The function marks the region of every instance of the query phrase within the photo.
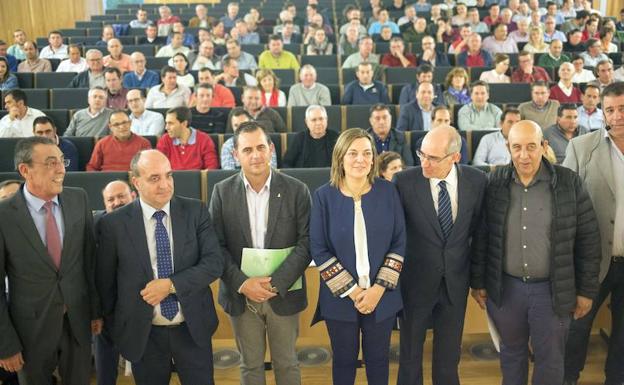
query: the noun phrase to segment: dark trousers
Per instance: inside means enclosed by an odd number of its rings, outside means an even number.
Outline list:
[[[355,381],[361,335],[363,355],[368,385],[387,385],[389,376],[389,347],[392,330],[395,320],[395,316],[379,322],[375,322],[375,311],[369,315],[358,314],[358,322],[349,322],[333,320],[325,320],[327,327],[333,352],[332,367],[333,385],[353,385]]]
[[[94,338],[96,375],[97,381],[97,385],[115,385],[117,381],[119,361],[119,354],[113,343],[107,328],[105,328],[102,333]]]
[[[487,310],[500,335],[500,362],[503,378],[502,385],[526,385],[528,381],[528,366],[529,352],[528,345],[530,340],[535,359],[532,381],[532,385],[557,385],[563,383],[565,343],[570,323],[570,315],[560,316],[554,312],[549,281],[534,283],[526,283],[518,279],[503,274],[503,294],[500,308],[488,299]]]
[[[611,294],[611,313],[612,319],[611,334],[609,339],[607,360],[605,365],[606,385],[624,383],[624,262],[612,262],[608,272],[600,287],[599,295],[593,303],[591,311],[586,316],[571,323],[568,340],[566,347],[565,366],[565,380],[578,380],[585,363],[591,329],[595,316],[608,295]]]
[[[174,364],[182,385],[214,385],[212,350],[212,346],[200,347],[194,342],[185,323],[174,327],[152,326],[145,351],[140,361],[131,363],[134,378],[136,385],[168,385],[169,383]]]
[[[433,324],[432,380],[434,385],[459,385],[458,366],[461,354],[461,345],[467,293],[459,303],[451,303],[447,291],[445,281],[441,280],[437,302],[429,306],[404,306],[403,315],[399,320],[400,324],[400,361],[397,385],[423,385],[423,347],[426,337],[427,329]]]
[[[52,385],[53,373],[57,367],[64,385],[88,385],[91,372],[91,343],[83,345],[78,344],[72,332],[67,315],[64,315],[62,330],[50,330],[40,342],[25,349],[23,354],[25,363],[23,369],[18,373],[19,383],[23,385]]]

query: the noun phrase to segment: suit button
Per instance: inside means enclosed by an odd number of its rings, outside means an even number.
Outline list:
[[[614,224],[614,219],[611,219],[610,222],[612,224]]]

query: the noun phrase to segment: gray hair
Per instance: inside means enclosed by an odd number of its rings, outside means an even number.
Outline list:
[[[89,49],[85,54],[85,58],[89,56],[91,54],[95,54],[101,57],[103,57],[103,55],[101,51],[97,49]]]
[[[312,105],[308,106],[305,112],[305,118],[306,120],[310,119],[312,112],[314,112],[316,110],[320,110],[325,118],[327,118],[328,117],[327,112],[324,106],[318,105]]]
[[[310,64],[306,64],[302,66],[299,73],[302,74],[303,72],[308,70],[314,73],[315,77],[317,74],[315,67]]]
[[[32,136],[20,140],[16,143],[14,151],[14,166],[17,171],[20,164],[31,164],[33,152],[36,145],[57,145],[54,141],[46,137]]]
[[[106,89],[100,86],[93,86],[95,87],[90,88],[88,92],[88,97],[91,97],[95,91],[99,91],[103,92],[108,96]]]

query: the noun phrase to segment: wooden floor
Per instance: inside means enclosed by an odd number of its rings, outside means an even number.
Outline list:
[[[489,343],[489,335],[466,335],[464,340],[460,370],[460,377],[463,385],[491,385],[500,384],[501,379],[498,359],[486,360],[480,360],[471,354],[471,349],[479,345]],[[602,385],[604,380],[603,370],[606,354],[606,345],[599,335],[592,335],[587,362],[580,381],[578,385]],[[314,367],[302,367],[302,385],[330,385],[331,371],[331,363],[329,362],[323,365]],[[215,379],[217,385],[239,385],[239,370],[237,367],[228,369],[215,369]],[[429,337],[425,346],[427,359],[425,363],[425,384],[431,384],[430,373],[431,340]],[[396,384],[398,365],[395,361],[390,364],[390,384]],[[359,369],[356,382],[357,385],[367,384],[364,369]],[[119,377],[118,385],[134,384],[131,377]],[[272,371],[267,371],[267,385],[276,384]],[[174,376],[170,384],[180,385],[178,379]],[[397,336],[393,336],[393,342],[395,341]],[[216,351],[221,346],[215,346]]]

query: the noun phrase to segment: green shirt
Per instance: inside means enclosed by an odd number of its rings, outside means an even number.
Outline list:
[[[538,61],[538,66],[545,67],[554,68],[558,68],[562,63],[566,62],[570,62],[570,58],[565,54],[561,54],[560,58],[558,60],[552,57],[549,53],[544,53],[546,54],[541,55]]]
[[[260,69],[293,69],[299,71],[300,65],[296,57],[292,53],[287,51],[283,51],[277,58],[273,56],[270,51],[266,50],[259,57],[259,65],[258,65]]]

